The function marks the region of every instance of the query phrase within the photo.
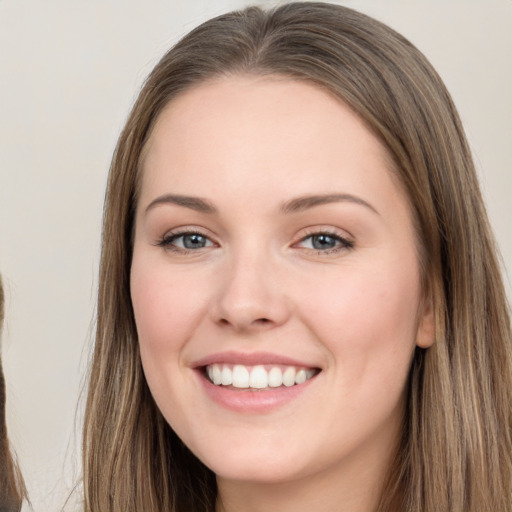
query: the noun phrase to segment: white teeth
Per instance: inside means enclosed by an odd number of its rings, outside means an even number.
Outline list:
[[[229,367],[225,366],[224,366],[221,373],[221,384],[227,386],[227,385],[231,385],[233,382],[233,374]]]
[[[209,380],[215,385],[232,386],[236,388],[250,388],[254,389],[277,388],[282,386],[289,387],[303,383],[312,378],[317,372],[313,369],[301,369],[297,370],[292,366],[284,367],[274,366],[268,372],[263,365],[259,365],[252,367],[247,367],[243,365],[235,365],[232,367],[227,364],[214,364],[207,366],[206,371]]]
[[[222,383],[222,379],[221,372],[219,365],[215,364],[214,366],[213,364],[213,376],[212,374],[214,384],[219,385]]]
[[[251,370],[249,382],[249,387],[253,388],[260,389],[268,387],[268,376],[267,372],[263,366],[256,366]]]
[[[290,387],[294,385],[295,383],[295,379],[296,371],[294,367],[288,367],[283,374],[283,383],[286,387]]]
[[[249,373],[248,369],[244,366],[240,365],[234,365],[232,373],[232,385],[237,388],[249,388]]]
[[[306,372],[303,368],[296,373],[295,379],[295,383],[297,384],[301,384],[305,382],[307,378],[306,376]]]
[[[282,386],[282,373],[281,369],[277,367],[273,367],[268,374],[268,385],[273,388]]]

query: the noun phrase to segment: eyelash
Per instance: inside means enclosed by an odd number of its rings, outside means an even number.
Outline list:
[[[334,232],[326,230],[321,230],[317,231],[313,231],[307,234],[300,239],[295,245],[302,243],[307,240],[316,237],[324,236],[332,239],[339,244],[335,247],[329,249],[321,250],[322,249],[309,248],[309,250],[315,251],[315,253],[321,256],[335,254],[339,252],[349,250],[354,248],[354,242],[347,239]]]
[[[192,253],[204,248],[202,247],[194,249],[190,249],[174,245],[177,239],[187,236],[196,235],[205,239],[211,244],[210,247],[215,245],[211,238],[198,230],[185,230],[169,233],[163,236],[155,245],[170,251],[184,255]],[[324,236],[333,239],[338,245],[335,247],[323,250],[312,247],[307,249],[313,251],[320,256],[332,254],[352,249],[355,243],[335,233],[324,229],[319,231],[313,231],[304,236],[297,242],[292,245],[295,246],[315,237],[319,237]]]
[[[162,247],[167,250],[177,253],[186,255],[197,251],[199,249],[188,249],[183,247],[178,247],[174,244],[178,239],[186,236],[195,235],[199,236],[205,239],[210,242],[212,246],[216,244],[211,240],[212,239],[203,233],[198,230],[187,229],[187,230],[180,231],[168,233],[161,238],[156,244],[157,246]]]

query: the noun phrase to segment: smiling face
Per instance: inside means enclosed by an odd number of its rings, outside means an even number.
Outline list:
[[[144,371],[154,399],[167,421],[190,449],[224,481],[289,482],[305,477],[333,478],[345,473],[384,471],[400,429],[406,381],[415,345],[427,346],[433,341],[430,309],[422,310],[419,266],[412,218],[405,195],[392,173],[386,150],[358,117],[342,103],[310,84],[283,79],[240,76],[220,79],[189,90],[170,103],[158,119],[148,144],[138,205],[131,276],[131,291]]]

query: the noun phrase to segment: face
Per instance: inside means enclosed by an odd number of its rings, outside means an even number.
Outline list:
[[[168,422],[185,443],[221,479],[258,482],[286,482],[310,475],[331,476],[362,466],[385,464],[400,428],[406,381],[414,348],[431,344],[430,308],[423,308],[417,249],[410,208],[381,143],[346,105],[312,85],[285,79],[239,76],[202,84],[173,100],[159,116],[144,157],[141,191],[136,213],[136,227],[131,276],[131,291],[144,371],[154,399]]]

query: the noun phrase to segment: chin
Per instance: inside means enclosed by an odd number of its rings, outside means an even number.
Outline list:
[[[223,467],[219,467],[217,472],[214,467],[212,469],[218,478],[226,480],[243,482],[257,484],[279,484],[297,480],[305,476],[290,470],[290,467],[284,468],[279,467],[277,468],[271,466],[270,464],[254,466],[250,466],[247,464],[238,464],[230,467],[223,465]]]
[[[249,482],[263,484],[271,484],[288,482],[305,476],[307,465],[304,464],[304,458],[298,453],[293,454],[273,451],[273,453],[255,446],[256,450],[227,450],[223,453],[209,454],[205,456],[198,454],[203,463],[213,471],[220,479]]]

